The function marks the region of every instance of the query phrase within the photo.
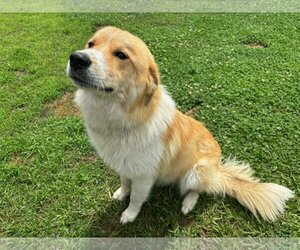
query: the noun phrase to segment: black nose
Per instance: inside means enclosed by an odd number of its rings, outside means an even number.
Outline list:
[[[70,60],[70,65],[73,69],[77,70],[78,69],[85,69],[89,67],[92,62],[89,57],[89,56],[84,53],[79,52],[75,52],[71,54],[69,58]]]

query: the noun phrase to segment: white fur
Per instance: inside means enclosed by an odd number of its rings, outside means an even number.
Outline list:
[[[185,195],[188,191],[193,190],[198,190],[199,188],[200,183],[199,182],[199,177],[196,172],[195,167],[194,167],[186,173],[180,181],[180,191],[182,196]]]
[[[142,125],[136,124],[127,118],[120,104],[115,102],[107,98],[101,98],[93,91],[79,89],[76,93],[75,102],[81,109],[89,137],[93,145],[96,149],[98,153],[106,163],[116,171],[120,176],[131,179],[137,177],[144,176],[156,178],[157,171],[164,149],[164,145],[162,139],[162,135],[172,121],[175,110],[175,105],[172,99],[163,90],[163,97],[157,108],[155,113],[148,123]]]
[[[172,123],[176,113],[175,103],[159,82],[159,73],[151,53],[141,41],[127,33],[113,27],[109,27],[100,30],[95,37],[94,47],[80,51],[91,59],[82,63],[78,53],[70,57],[72,68],[68,62],[67,70],[68,74],[81,89],[76,91],[75,101],[80,108],[90,140],[101,158],[114,170],[120,175],[121,187],[114,192],[113,199],[122,200],[130,193],[130,204],[122,214],[121,223],[132,222],[137,217],[142,205],[146,200],[155,182],[169,183],[174,181],[173,177],[163,173],[159,174],[161,165],[167,160],[175,160],[183,145],[178,145],[176,137],[165,146],[164,139],[168,129],[173,130]],[[232,161],[220,162],[220,148],[214,145],[215,157],[202,155],[199,160],[189,171],[179,173],[182,175],[179,180],[181,194],[185,195],[182,205],[182,213],[186,214],[192,210],[196,204],[200,193],[204,192],[214,194],[228,194],[238,199],[240,203],[249,208],[255,214],[259,213],[264,219],[273,221],[278,215],[284,211],[285,202],[294,195],[292,191],[280,185],[269,183],[260,183],[251,176],[250,166]],[[136,121],[135,104],[145,96],[144,102],[153,96],[148,90],[159,91],[154,104],[151,108],[151,113],[145,122]],[[100,38],[105,34],[109,38],[104,45]],[[119,50],[124,50],[126,55],[120,57]],[[195,139],[200,140],[206,136],[198,138],[191,138],[195,147]],[[105,46],[111,42],[115,47]],[[133,52],[132,45],[136,45],[136,51]],[[210,134],[204,128],[203,134]],[[186,127],[192,127],[192,123]],[[144,110],[148,110],[145,105]],[[203,154],[207,153],[205,149]]]
[[[122,200],[130,193],[130,204],[122,214],[121,223],[132,222],[137,217],[142,205],[146,200],[155,182],[169,183],[175,181],[166,174],[159,174],[160,168],[165,159],[176,159],[176,156],[181,149],[175,139],[166,146],[164,142],[166,132],[170,129],[176,113],[175,103],[170,96],[159,82],[159,73],[151,53],[139,39],[133,38],[130,34],[113,27],[108,27],[100,30],[92,39],[96,39],[95,46],[78,52],[83,53],[90,59],[87,64],[77,59],[78,53],[70,57],[72,68],[68,62],[67,73],[80,88],[76,92],[75,101],[81,110],[89,137],[99,156],[116,172],[120,175],[121,187],[114,192],[113,199]],[[192,210],[197,202],[200,191],[215,194],[228,194],[236,198],[256,215],[256,209],[264,219],[274,220],[278,214],[283,212],[286,200],[292,197],[293,193],[288,189],[279,185],[260,183],[252,178],[249,166],[228,161],[222,164],[219,160],[219,148],[216,146],[216,157],[203,157],[188,171],[183,174],[179,181],[181,194],[185,196],[182,205],[182,213],[186,214]],[[151,97],[149,90],[158,91],[158,103],[152,106],[151,113],[145,123],[135,121],[136,117],[131,109],[141,97]],[[100,38],[105,34],[109,38],[104,45]],[[119,52],[125,49],[126,56],[119,56]],[[135,53],[131,50],[133,45],[137,45]],[[105,46],[112,41],[115,47]],[[242,189],[246,182],[248,186]],[[119,43],[126,45],[121,47]]]
[[[113,198],[123,200],[129,192],[130,188],[129,181],[132,181],[131,188],[131,201],[129,206],[124,212],[121,217],[121,222],[125,223],[133,221],[138,214],[143,203],[147,198],[153,185],[157,180],[158,168],[164,152],[164,144],[162,140],[162,135],[171,123],[175,113],[175,104],[171,98],[162,87],[162,98],[152,118],[146,124],[137,124],[130,120],[124,113],[121,102],[117,102],[110,97],[100,96],[94,91],[80,89],[76,91],[75,102],[81,109],[89,137],[99,156],[114,170],[121,176],[121,186],[114,194]]]
[[[130,194],[131,188],[131,181],[129,179],[125,178],[120,178],[121,180],[121,187],[116,190],[113,195],[113,199],[118,199],[116,200],[122,201]]]
[[[195,206],[198,200],[199,196],[199,192],[195,191],[190,191],[184,198],[183,203],[182,201],[182,206],[181,210],[183,214],[186,214],[190,212]]]

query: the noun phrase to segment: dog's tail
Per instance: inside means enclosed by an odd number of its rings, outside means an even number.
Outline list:
[[[272,221],[276,220],[277,217],[284,212],[286,201],[294,196],[293,191],[281,185],[270,183],[261,183],[256,179],[252,177],[252,170],[249,165],[230,159],[223,162],[217,169],[216,178],[214,180],[210,180],[212,185],[205,190],[209,193],[217,193],[226,194],[235,198],[244,206],[247,207],[257,218],[257,212],[265,220]]]

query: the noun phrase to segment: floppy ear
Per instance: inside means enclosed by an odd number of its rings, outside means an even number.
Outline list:
[[[155,62],[152,62],[149,67],[150,79],[150,81],[147,86],[146,92],[144,97],[145,101],[145,105],[147,106],[150,102],[156,89],[156,88],[160,82],[160,79],[158,67]]]
[[[160,83],[160,77],[158,67],[156,63],[154,62],[153,61],[150,65],[149,69],[151,78],[152,78],[153,82],[156,86]]]

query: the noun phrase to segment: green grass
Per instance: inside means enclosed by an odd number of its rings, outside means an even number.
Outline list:
[[[173,236],[190,237],[199,236],[214,237],[231,236],[300,236],[299,201],[300,182],[299,173],[299,126],[300,24],[300,14],[96,14],[0,14],[0,199],[0,236],[27,237],[41,236],[87,237],[94,236]],[[132,31],[146,42],[155,56],[161,72],[162,81],[176,101],[180,110],[184,112],[194,108],[195,117],[205,123],[221,145],[225,157],[232,155],[250,163],[261,180],[285,185],[295,191],[297,197],[288,202],[287,211],[276,223],[260,222],[235,200],[230,198],[218,198],[202,195],[195,209],[187,217],[180,214],[181,200],[176,187],[156,187],[134,223],[123,226],[119,224],[119,218],[127,203],[114,202],[110,196],[119,184],[118,177],[99,160],[95,161],[95,152],[88,142],[82,120],[74,115],[58,116],[46,111],[46,105],[75,89],[64,73],[68,56],[71,52],[82,47],[90,35],[102,24],[110,24]],[[250,48],[245,45],[254,43],[261,44],[266,48]]]

